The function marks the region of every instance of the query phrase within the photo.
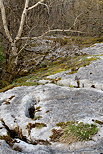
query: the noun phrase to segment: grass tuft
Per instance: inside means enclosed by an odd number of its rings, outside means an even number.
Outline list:
[[[59,141],[57,142],[69,143],[69,144],[74,142],[81,141],[86,140],[84,141],[91,140],[93,135],[95,135],[98,131],[98,129],[96,125],[94,124],[87,124],[86,122],[86,124],[82,122],[79,123],[79,122],[70,121],[65,123],[63,122],[59,123],[56,125],[62,129],[56,130],[53,129],[53,135],[50,137],[52,141],[56,142]]]

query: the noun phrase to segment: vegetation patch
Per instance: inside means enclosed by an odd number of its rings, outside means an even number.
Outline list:
[[[51,144],[48,140],[44,140],[40,139],[41,140],[35,140],[36,143],[40,145],[51,145]]]
[[[58,58],[55,62],[49,63],[47,67],[45,68],[39,68],[33,71],[35,72],[31,74],[17,79],[13,81],[13,83],[9,85],[4,88],[0,89],[0,92],[3,92],[8,90],[14,87],[23,86],[32,86],[39,85],[38,81],[42,79],[46,79],[47,76],[64,71],[70,70],[72,71],[68,74],[71,74],[76,73],[80,67],[83,67],[90,64],[93,61],[99,59],[97,58],[99,57],[93,56],[89,58],[88,59],[88,55],[79,55],[81,56],[68,57],[64,57]],[[56,84],[57,82],[58,81],[62,79],[60,78],[56,78],[58,79],[52,79],[51,82]]]
[[[43,123],[35,123],[35,128],[42,129],[40,128],[47,127],[47,125]]]
[[[47,127],[47,125],[43,123],[37,123],[31,124],[33,123],[28,123],[27,128],[29,136],[30,134],[32,129],[35,128],[40,129],[44,127]]]
[[[24,82],[20,83],[16,82],[12,82],[14,83],[10,84],[7,86],[1,89],[0,88],[0,92],[4,92],[11,89],[15,87],[24,86],[31,86],[40,85],[36,82]]]
[[[86,122],[86,124],[82,122],[79,123],[79,122],[70,121],[65,123],[64,122],[58,123],[57,126],[61,128],[58,130],[54,129],[52,130],[53,134],[50,138],[51,138],[51,141],[58,142],[56,141],[64,143],[69,143],[69,144],[74,142],[86,140],[87,142],[87,140],[91,140],[93,135],[95,135],[98,131],[98,129],[96,125],[94,124],[87,124]]]
[[[9,135],[5,136],[0,136],[0,140],[5,140],[7,144],[9,144],[11,147],[13,145],[14,141]]]
[[[33,123],[35,124],[30,123],[27,125],[27,129],[37,128],[40,129],[44,127],[46,127],[48,126],[44,123]]]
[[[100,125],[103,125],[103,121],[97,120],[92,119],[92,121]]]
[[[69,85],[70,88],[74,88],[76,86],[72,85]]]
[[[35,112],[40,112],[41,110],[41,106],[39,106],[35,108]]]
[[[44,113],[49,113],[51,111],[49,110],[48,110]]]

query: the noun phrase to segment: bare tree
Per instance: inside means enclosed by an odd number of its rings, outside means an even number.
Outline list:
[[[46,1],[44,0],[40,0],[37,2],[33,4],[33,2],[31,3],[31,1],[29,0],[24,0],[22,3],[22,7],[23,11],[22,11],[20,16],[18,13],[19,19],[19,21],[17,21],[17,27],[15,21],[16,19],[16,17],[14,17],[13,24],[12,21],[13,20],[7,20],[13,15],[9,15],[11,16],[7,18],[7,16],[6,12],[8,8],[5,7],[5,3],[10,3],[10,1],[0,0],[1,17],[2,17],[3,28],[5,32],[5,36],[9,42],[9,51],[6,51],[8,56],[7,61],[7,66],[6,70],[9,74],[9,80],[12,80],[12,78],[16,78],[15,77],[18,73],[20,70],[20,68],[18,66],[18,59],[19,55],[25,47],[27,45],[28,39],[33,39],[38,38],[36,37],[31,38],[29,35],[28,37],[27,34],[30,35],[31,32],[33,28],[33,25],[31,28],[27,22],[27,20],[31,20],[28,18],[31,16],[28,16],[29,12],[40,5],[45,7],[49,15],[49,9],[48,4],[44,3]],[[71,27],[68,29],[58,29],[60,28],[55,29],[51,29],[50,30],[49,25],[47,31],[40,35],[39,37],[41,37],[45,35],[50,32],[68,32],[76,32],[72,30],[72,27]],[[12,25],[15,23],[17,33],[13,31],[13,27],[11,25],[12,31],[10,28],[10,24],[12,23]],[[27,32],[25,37],[24,35],[24,30],[27,31],[26,27],[29,27],[29,29],[28,33]],[[73,25],[75,24],[77,20],[80,15],[79,16],[78,15],[74,21]],[[17,3],[15,0],[15,4]],[[10,8],[11,10],[14,8]],[[12,5],[13,4],[9,5],[12,6]],[[32,4],[31,7],[30,4]],[[76,31],[79,32],[81,31]],[[23,6],[24,4],[24,8]],[[18,31],[17,29],[18,27]],[[27,41],[24,41],[25,40]]]
[[[29,0],[0,0],[0,8],[1,12],[0,16],[2,17],[2,24],[0,24],[0,32],[3,36],[3,41],[5,38],[6,42],[6,46],[5,52],[7,56],[7,68],[6,70],[9,74],[9,78],[11,78],[16,76],[20,70],[19,65],[19,57],[21,53],[26,46],[30,39],[35,39],[39,37],[41,37],[51,32],[68,32],[73,33],[71,32],[82,33],[87,33],[93,35],[97,34],[102,32],[103,22],[102,20],[103,6],[98,0],[65,0]]]
[[[17,69],[18,61],[18,57],[20,52],[18,47],[18,43],[21,39],[23,31],[24,25],[26,20],[27,14],[29,11],[33,9],[39,5],[45,5],[47,8],[47,5],[43,3],[45,1],[43,0],[39,0],[38,2],[31,6],[29,6],[30,4],[30,0],[25,0],[23,11],[21,17],[19,28],[17,33],[15,37],[12,37],[15,35],[11,34],[7,21],[6,12],[4,1],[5,0],[0,0],[0,4],[1,14],[3,26],[5,33],[11,47],[9,54],[8,64],[6,65],[8,65],[7,70],[10,75],[11,73],[10,81],[11,79],[11,77],[15,77],[15,74],[16,76],[18,70]]]

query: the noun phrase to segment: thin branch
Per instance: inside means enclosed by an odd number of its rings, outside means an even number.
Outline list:
[[[76,24],[78,19],[83,13],[80,14],[76,17],[72,26],[71,25],[71,29],[73,26],[74,28]]]
[[[40,2],[40,4],[45,6],[47,8],[48,12],[49,15],[50,10],[49,12],[49,8],[47,4],[43,3]]]
[[[43,0],[41,0],[34,5],[28,8],[28,10],[30,10],[36,7],[43,2],[45,1]]]
[[[21,20],[19,28],[17,35],[15,39],[15,42],[20,39],[20,38],[22,34],[24,24],[27,13],[28,10],[29,0],[27,0],[25,1],[25,5],[21,18]]]
[[[19,50],[18,55],[22,52],[23,48],[24,50],[25,48],[28,44],[29,39],[27,39],[25,43],[21,49]],[[30,35],[30,34],[35,27],[34,25],[29,32],[28,35],[29,37]]]
[[[34,39],[41,38],[47,34],[51,32],[70,32],[74,33],[73,32],[77,33],[81,33],[81,34],[86,32],[83,32],[75,30],[70,30],[76,25],[78,18],[84,13],[82,13],[80,14],[76,17],[72,26],[68,29],[52,29],[52,30],[49,28],[50,29],[41,35],[37,37],[23,37],[20,39]]]
[[[35,37],[21,37],[20,39],[24,40],[27,39],[32,39],[30,40],[34,39],[41,38],[47,34],[51,32],[67,32],[78,33],[85,34],[85,32],[78,31],[74,30],[66,29],[65,30],[61,29],[55,29],[47,31],[46,32],[39,36]]]

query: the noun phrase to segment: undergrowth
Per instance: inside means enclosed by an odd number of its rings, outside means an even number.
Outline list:
[[[38,68],[40,69],[33,71],[35,72],[31,74],[17,79],[12,82],[13,83],[9,85],[4,88],[0,89],[0,92],[3,92],[10,89],[14,87],[23,86],[32,86],[39,85],[38,81],[42,79],[44,79],[48,76],[54,74],[64,71],[69,70],[71,70],[69,74],[72,74],[77,72],[80,67],[85,67],[85,66],[90,64],[93,61],[98,59],[97,57],[93,57],[93,56],[89,58],[88,57],[87,55],[82,55],[80,56],[69,57],[63,58],[59,58],[54,62],[53,62],[50,64],[45,68]]]
[[[64,57],[59,58],[55,61],[50,63],[51,62],[47,62],[45,69],[44,67],[42,67],[37,69],[32,72],[32,74],[22,77],[18,78],[11,83],[13,84],[10,84],[5,81],[1,81],[3,86],[1,87],[0,92],[3,92],[14,87],[21,86],[31,86],[38,85],[38,81],[45,78],[50,75],[64,71],[69,70],[70,70],[70,74],[76,73],[80,67],[85,67],[85,66],[90,64],[93,60],[97,60],[97,57],[95,56],[90,58],[89,59],[87,55],[80,55],[82,56],[77,55],[72,57],[71,56],[63,58]],[[81,48],[88,46],[90,46],[97,42],[102,42],[103,40],[103,38],[84,37],[78,36],[72,36],[68,37],[58,38],[53,38],[49,37],[48,40],[50,39],[57,43],[59,42],[62,45],[60,46],[67,45],[69,45],[68,46],[72,44],[77,45]],[[3,49],[4,48],[0,47],[0,61],[3,61],[5,58],[3,54]],[[5,88],[2,88],[3,87]]]

